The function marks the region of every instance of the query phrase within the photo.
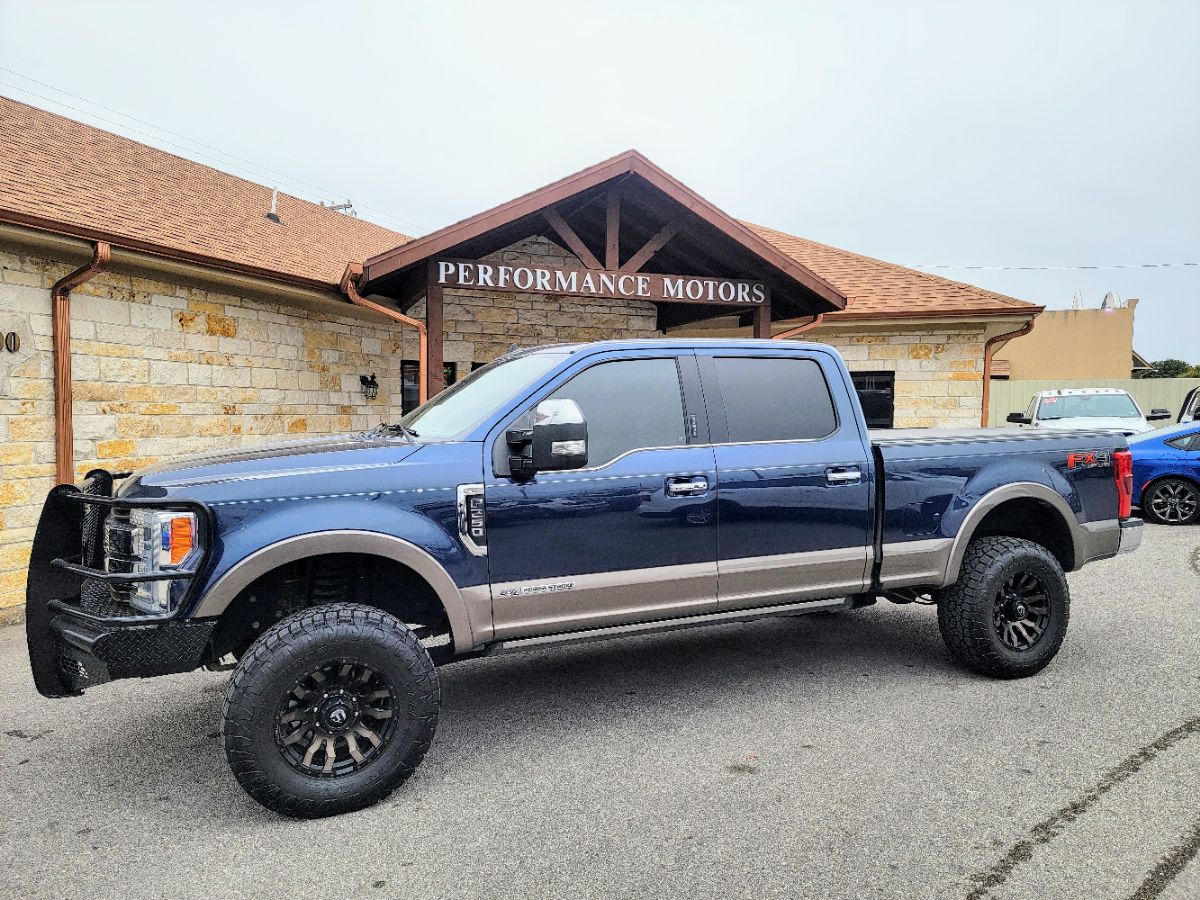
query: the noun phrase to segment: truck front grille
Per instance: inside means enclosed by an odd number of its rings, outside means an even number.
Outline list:
[[[104,568],[111,573],[132,573],[138,559],[133,552],[133,532],[135,527],[131,522],[131,512],[130,508],[116,507],[109,512],[104,525]],[[107,585],[113,599],[120,602],[129,602],[133,591],[133,585],[128,583],[115,583]]]

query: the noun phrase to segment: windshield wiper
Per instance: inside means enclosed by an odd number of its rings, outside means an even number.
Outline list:
[[[415,438],[419,437],[419,433],[398,422],[396,423],[381,423],[370,432],[364,433],[368,435],[379,436],[394,436],[398,435],[404,438],[408,443],[415,443]]]

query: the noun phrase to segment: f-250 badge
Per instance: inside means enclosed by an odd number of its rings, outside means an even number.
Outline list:
[[[1067,469],[1073,469],[1106,466],[1109,462],[1109,452],[1102,450],[1093,451],[1070,451],[1067,456]]]

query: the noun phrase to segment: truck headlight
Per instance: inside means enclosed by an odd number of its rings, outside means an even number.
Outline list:
[[[135,508],[129,511],[128,525],[123,528],[121,522],[111,517],[106,524],[111,534],[127,528],[129,553],[127,557],[120,559],[123,554],[106,555],[106,568],[110,571],[121,571],[133,574],[159,574],[187,568],[202,553],[201,538],[195,513]],[[172,612],[186,588],[186,579],[167,580],[132,583],[129,587],[129,602],[136,608],[146,612],[160,614]],[[111,548],[121,542],[111,538],[105,542]],[[119,559],[122,564],[114,565]]]

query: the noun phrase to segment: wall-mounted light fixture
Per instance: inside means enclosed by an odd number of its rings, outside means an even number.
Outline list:
[[[379,389],[379,385],[374,372],[369,377],[365,375],[360,375],[360,383],[364,395],[368,401],[373,400],[377,397]]]

